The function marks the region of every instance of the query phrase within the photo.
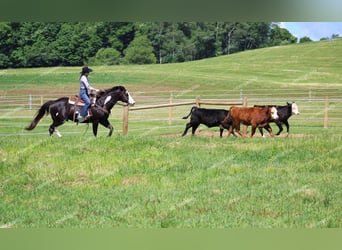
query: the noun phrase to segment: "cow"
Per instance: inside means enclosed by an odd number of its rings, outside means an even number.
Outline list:
[[[291,116],[292,115],[299,115],[300,113],[298,107],[298,106],[295,102],[291,103],[287,102],[287,105],[283,106],[273,105],[268,105],[269,107],[272,106],[276,108],[277,109],[278,117],[279,115],[278,119],[272,120],[269,122],[274,122],[278,126],[279,130],[277,134],[276,133],[277,137],[283,130],[282,124],[285,124],[287,131],[287,137],[289,134],[289,125],[288,120]],[[259,130],[262,136],[263,136],[263,131],[261,127],[259,127]],[[264,106],[258,105],[254,105],[254,107],[266,107]],[[269,125],[268,124],[265,128],[266,130]]]
[[[224,128],[228,128],[229,132],[228,137],[233,131],[234,128],[240,136],[243,136],[240,131],[240,124],[248,125],[252,125],[251,138],[254,135],[257,127],[263,127],[267,126],[270,120],[273,119],[278,119],[277,110],[275,107],[240,107],[232,106],[230,109],[228,114],[222,122],[221,124]],[[272,137],[273,137],[271,126],[266,128]]]
[[[190,113],[182,119],[186,119],[191,115],[189,124],[188,122],[182,135],[183,136],[185,136],[190,128],[192,128],[192,135],[194,135],[196,130],[200,124],[203,124],[210,128],[213,127],[220,127],[220,136],[221,138],[224,130],[225,129],[221,126],[221,122],[226,118],[228,114],[228,110],[222,109],[211,109],[199,108],[195,106],[193,106],[190,111]],[[234,132],[233,135],[235,135]]]

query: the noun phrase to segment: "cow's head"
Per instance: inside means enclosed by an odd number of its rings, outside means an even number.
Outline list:
[[[297,104],[293,102],[291,105],[292,114],[297,115],[301,114],[299,112],[299,110]]]
[[[271,118],[275,120],[279,118],[277,110],[275,107],[271,107],[270,109],[271,113]]]

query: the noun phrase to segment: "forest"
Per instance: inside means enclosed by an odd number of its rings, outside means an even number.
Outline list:
[[[18,68],[64,66],[97,65],[140,64],[160,64],[190,61],[230,54],[242,51],[266,47],[295,43],[299,40],[287,30],[272,22],[73,22],[1,22],[0,27],[0,68]],[[309,37],[301,41],[310,41]]]

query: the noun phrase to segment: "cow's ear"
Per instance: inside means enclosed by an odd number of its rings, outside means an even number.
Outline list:
[[[288,103],[287,101],[287,105],[290,105],[289,101]]]

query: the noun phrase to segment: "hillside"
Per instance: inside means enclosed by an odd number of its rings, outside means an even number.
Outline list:
[[[278,87],[302,84],[317,86],[322,86],[322,84],[339,84],[342,78],[340,72],[342,64],[342,40],[336,40],[276,47],[248,51],[226,56],[185,63],[159,65],[139,66],[110,67],[101,69],[108,72],[113,70],[113,75],[122,81],[134,84],[143,84],[147,83],[155,85],[164,85],[182,87],[188,87],[195,83],[200,84],[202,88],[206,85],[211,88],[214,86],[218,88],[230,86],[237,88],[258,88],[269,84],[273,87]],[[140,78],[140,82],[135,80]]]
[[[340,70],[342,66],[342,40],[333,40],[260,49],[238,53],[232,55],[184,63],[153,65],[134,65],[93,67],[94,71],[90,79],[92,83],[103,88],[117,84],[124,84],[134,91],[158,91],[163,90],[172,91],[193,90],[194,95],[199,94],[203,91],[215,89],[220,90],[253,90],[272,88],[287,88],[293,86],[307,88],[333,87],[341,84],[342,77]],[[43,94],[51,88],[55,93],[62,92],[69,92],[73,93],[78,91],[78,80],[80,67],[57,67],[55,68],[14,69],[0,70],[0,95],[33,92],[37,94]]]

